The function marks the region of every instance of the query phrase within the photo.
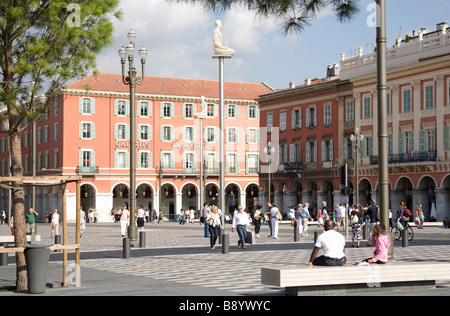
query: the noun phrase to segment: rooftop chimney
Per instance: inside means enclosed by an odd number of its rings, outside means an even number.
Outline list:
[[[305,85],[307,86],[311,85],[311,79],[310,78],[306,78],[305,81]]]
[[[294,81],[291,80],[289,84],[289,88],[291,89],[295,88],[295,84]]]

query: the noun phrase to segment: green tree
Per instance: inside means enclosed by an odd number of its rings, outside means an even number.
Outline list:
[[[113,29],[112,18],[120,18],[121,13],[118,9],[119,0],[5,0],[0,2],[0,100],[2,107],[0,111],[0,120],[4,127],[1,132],[10,134],[11,173],[13,177],[23,177],[21,134],[26,125],[36,120],[49,106],[49,100],[55,96],[56,91],[70,80],[87,74],[95,70],[96,55],[112,42]],[[22,183],[13,183],[14,188],[12,196],[16,247],[26,247],[26,239],[24,213],[24,193]],[[27,279],[25,258],[23,253],[16,253],[16,290],[27,290]],[[45,95],[45,102],[38,102],[37,95]]]
[[[227,11],[235,5],[240,5],[245,6],[250,10],[254,10],[258,16],[265,18],[272,17],[281,23],[281,27],[285,35],[292,33],[298,33],[302,31],[305,26],[309,25],[310,21],[315,18],[318,12],[329,6],[333,8],[338,21],[344,22],[352,19],[358,11],[358,6],[359,0],[166,0],[170,3],[184,3],[196,5],[201,5],[209,11],[217,13]]]

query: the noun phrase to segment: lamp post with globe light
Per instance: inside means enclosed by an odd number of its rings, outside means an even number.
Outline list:
[[[130,244],[134,246],[137,244],[137,228],[135,219],[136,215],[136,114],[135,95],[136,85],[141,85],[144,81],[144,76],[145,64],[148,53],[148,50],[143,47],[139,50],[139,55],[141,59],[142,71],[141,79],[137,77],[137,72],[134,63],[135,46],[136,34],[134,30],[130,30],[127,37],[128,37],[129,43],[126,48],[122,46],[118,53],[122,64],[122,80],[125,85],[129,85],[130,91],[130,170],[130,225],[128,229],[128,236],[130,239]],[[125,74],[125,64],[128,57],[129,66],[128,75]]]

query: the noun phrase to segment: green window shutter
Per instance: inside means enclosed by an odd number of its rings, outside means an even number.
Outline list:
[[[425,152],[426,150],[426,137],[425,139],[426,131],[423,129],[422,128],[419,132],[420,141],[419,146],[419,151],[421,152]]]

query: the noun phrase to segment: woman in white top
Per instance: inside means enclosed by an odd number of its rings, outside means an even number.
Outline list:
[[[222,227],[221,222],[220,216],[218,213],[218,208],[215,204],[213,207],[212,205],[211,211],[207,216],[206,221],[209,225],[210,239],[211,250],[214,250],[216,241],[219,235],[219,229]]]
[[[273,203],[270,211],[271,215],[272,231],[272,236],[274,239],[278,239],[278,228],[279,220],[281,217],[281,215],[277,207],[276,208],[276,203]]]
[[[53,238],[55,231],[55,235],[60,235],[58,234],[59,226],[59,219],[60,217],[57,211],[57,209],[54,209],[52,216],[51,223],[51,229],[52,227],[51,234],[51,238]]]
[[[234,213],[232,227],[232,232],[234,232],[235,228],[237,228],[238,236],[239,234],[238,248],[246,249],[245,248],[245,240],[247,229],[247,228],[250,224],[249,222],[247,213],[243,211],[243,210],[242,206],[237,206],[237,211]]]

